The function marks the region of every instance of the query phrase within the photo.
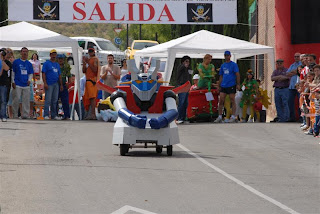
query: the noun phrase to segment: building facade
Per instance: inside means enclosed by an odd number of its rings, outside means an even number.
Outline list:
[[[254,68],[257,78],[263,80],[263,88],[268,90],[268,93],[271,99],[272,104],[267,111],[269,119],[271,119],[276,116],[276,110],[274,104],[274,91],[272,86],[271,75],[273,71],[270,62],[280,58],[284,60],[284,65],[288,68],[294,61],[294,55],[296,52],[303,53],[316,54],[317,57],[320,57],[320,13],[317,11],[320,6],[320,1],[310,0],[256,0],[250,9],[250,33],[251,41],[256,43],[274,47],[275,51],[275,59],[268,59],[268,55],[261,55],[256,57],[252,66]]]

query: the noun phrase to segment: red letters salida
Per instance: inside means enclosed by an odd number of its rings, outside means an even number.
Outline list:
[[[156,14],[154,7],[150,4],[144,3],[126,3],[127,7],[127,11],[122,11],[116,10],[117,3],[109,3],[109,8],[101,8],[99,4],[100,3],[96,3],[92,11],[85,8],[87,7],[85,2],[78,1],[73,4],[74,13],[73,14],[73,20],[81,20],[79,21],[88,20],[94,20],[93,17],[98,17],[98,21],[107,21],[105,15],[108,11],[110,15],[109,21],[126,21],[128,22],[133,21],[147,22],[154,19]],[[155,20],[159,22],[166,21],[173,22],[175,21],[166,3],[164,5],[158,18]],[[134,7],[138,7],[138,13],[139,20],[134,20]],[[149,10],[149,17],[145,17],[145,10]],[[164,17],[167,17],[165,21]]]

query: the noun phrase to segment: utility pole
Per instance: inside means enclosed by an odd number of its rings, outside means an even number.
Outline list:
[[[129,47],[129,26],[127,23],[127,30],[126,41],[127,45],[126,48]]]

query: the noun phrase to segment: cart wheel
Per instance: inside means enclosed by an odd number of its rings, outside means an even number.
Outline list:
[[[168,156],[172,156],[172,145],[168,145],[170,146],[167,146],[167,154]]]
[[[129,145],[127,144],[120,144],[120,155],[122,156],[126,156],[124,155],[128,152],[129,148]]]
[[[160,154],[161,152],[162,154],[162,148],[164,147],[160,146],[156,146],[156,152]]]

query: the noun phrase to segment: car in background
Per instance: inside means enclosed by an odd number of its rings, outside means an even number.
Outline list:
[[[135,52],[139,50],[141,50],[145,48],[151,47],[160,44],[156,41],[150,40],[134,40],[132,43],[131,47],[128,47],[126,51],[125,51],[127,60],[128,59],[134,59]]]
[[[121,65],[121,61],[126,58],[125,57],[125,53],[119,49],[110,41],[106,39],[95,37],[70,37],[73,39],[77,40],[80,47],[82,47],[84,51],[83,50],[83,55],[87,55],[89,50],[87,49],[92,48],[96,49],[96,56],[98,57],[101,66],[107,64],[107,56],[111,53],[114,57],[114,64]]]

